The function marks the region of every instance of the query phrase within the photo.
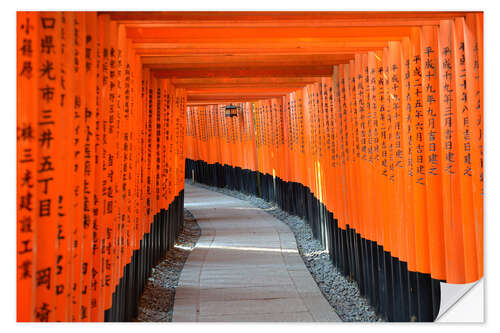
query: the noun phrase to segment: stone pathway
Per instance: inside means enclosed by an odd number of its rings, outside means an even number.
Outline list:
[[[175,294],[173,321],[182,322],[207,321],[224,322],[253,321],[257,322],[318,321],[327,322],[341,321],[320,291],[301,258],[298,252],[294,235],[285,224],[246,202],[204,189],[186,184],[185,189],[185,207],[193,214],[202,230],[202,234],[184,266]]]

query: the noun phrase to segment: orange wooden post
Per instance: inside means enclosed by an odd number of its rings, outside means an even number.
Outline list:
[[[456,115],[458,154],[456,159],[458,167],[457,170],[457,176],[460,180],[461,206],[464,242],[465,270],[464,281],[476,281],[480,276],[478,273],[478,262],[477,253],[476,234],[474,226],[474,213],[472,193],[472,170],[471,147],[471,110],[471,105],[467,91],[467,76],[464,35],[465,19],[456,17],[454,27],[454,38],[453,45],[455,76],[456,101],[457,103]]]
[[[410,64],[411,90],[411,102],[413,113],[412,136],[414,144],[413,168],[414,174],[413,193],[415,245],[415,267],[409,266],[409,270],[426,274],[430,274],[430,252],[427,219],[426,180],[426,165],[427,163],[425,153],[425,134],[424,129],[425,125],[423,97],[422,74],[422,58],[420,36],[421,38],[421,29],[413,28],[411,36]]]
[[[33,251],[35,260],[33,277],[34,281],[35,293],[34,316],[36,321],[54,321],[56,317],[54,277],[56,273],[56,255],[54,246],[57,233],[56,205],[58,198],[56,184],[62,170],[56,161],[57,147],[53,142],[56,122],[59,118],[60,111],[58,98],[60,94],[60,87],[57,81],[57,66],[61,61],[59,50],[61,19],[60,13],[52,12],[38,13],[33,26],[39,32],[40,48],[33,51],[34,57],[38,57],[42,75],[38,75],[39,89],[37,96],[37,120],[38,128],[34,131],[37,135],[37,156],[33,158],[36,162],[36,173],[33,178],[34,186],[37,193],[36,200],[32,205],[36,215],[34,244],[23,242],[23,246],[18,250],[18,255]]]
[[[424,156],[426,163],[426,187],[427,217],[429,240],[431,277],[435,279],[446,280],[446,271],[444,245],[442,201],[441,160],[441,151],[440,147],[441,137],[441,132],[439,126],[440,113],[439,106],[439,90],[438,81],[439,77],[438,62],[438,34],[437,27],[433,26],[423,26],[421,40],[422,76],[424,119]]]
[[[448,20],[440,21],[439,32],[439,88],[441,145],[441,169],[443,192],[443,213],[444,241],[446,261],[446,281],[462,283],[465,279],[463,232],[461,227],[454,226],[462,224],[462,214],[461,207],[462,197],[460,191],[460,179],[457,174],[458,170],[457,163],[458,152],[457,131],[457,111],[454,58],[453,31],[452,22]]]
[[[38,153],[39,145],[37,141],[41,128],[38,123],[38,106],[43,100],[39,98],[39,82],[36,70],[40,67],[40,27],[38,14],[33,12],[17,12],[17,141],[16,149],[17,199],[17,304],[17,321],[22,322],[39,320],[36,316],[35,304],[36,296],[35,272],[37,266],[34,248],[39,224],[37,220],[39,215],[35,208],[38,196],[38,192],[35,187],[35,177],[38,167]],[[46,312],[50,314],[51,309],[45,306]],[[24,98],[24,96],[35,96],[38,98]]]
[[[471,153],[472,175],[472,192],[474,215],[474,223],[477,248],[478,272],[478,276],[483,276],[483,245],[483,184],[484,180],[483,167],[483,74],[483,61],[482,54],[483,50],[482,31],[482,14],[467,14],[466,17],[464,31],[464,39],[467,87],[467,96],[471,106],[470,113],[471,135]]]

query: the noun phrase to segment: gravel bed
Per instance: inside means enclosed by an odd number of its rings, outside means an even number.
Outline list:
[[[234,197],[248,202],[254,206],[263,209],[274,217],[288,225],[294,234],[296,239],[298,250],[306,266],[323,294],[329,303],[342,320],[346,322],[369,322],[384,321],[376,313],[374,309],[369,303],[366,298],[362,297],[356,282],[351,281],[340,273],[330,260],[327,252],[323,250],[319,242],[313,238],[311,229],[307,223],[299,217],[291,215],[283,211],[278,207],[262,199],[225,188],[210,187],[204,184],[197,183],[193,185]]]
[[[193,215],[188,210],[184,209],[184,225],[176,240],[174,247],[167,252],[158,265],[152,268],[152,273],[145,287],[139,303],[138,316],[134,321],[141,322],[168,322],[172,321],[175,293],[175,289],[178,284],[179,278],[185,262],[192,250],[195,246],[201,234],[201,230]]]

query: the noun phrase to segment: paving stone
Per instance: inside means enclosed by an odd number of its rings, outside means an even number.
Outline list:
[[[293,234],[289,228],[278,220],[243,201],[232,198],[194,186],[185,185],[185,205],[195,217],[202,231],[202,236],[186,262],[176,293],[180,297],[175,299],[173,321],[340,321],[339,317],[329,316],[333,311],[312,278],[305,279],[309,273],[304,263],[299,256]],[[319,313],[315,316],[310,312],[301,296],[301,292],[308,297],[308,304]]]

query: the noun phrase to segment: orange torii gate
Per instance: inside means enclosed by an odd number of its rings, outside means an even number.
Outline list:
[[[482,13],[442,12],[19,12],[17,22],[17,85],[18,89],[17,152],[17,312],[19,321],[130,321],[150,268],[172,244],[182,221],[184,176],[217,186],[227,186],[277,202],[283,210],[304,217],[343,273],[354,278],[371,303],[391,321],[433,320],[439,309],[439,282],[468,283],[483,277],[483,81]],[[224,106],[230,103],[240,106],[237,117],[224,117]]]

